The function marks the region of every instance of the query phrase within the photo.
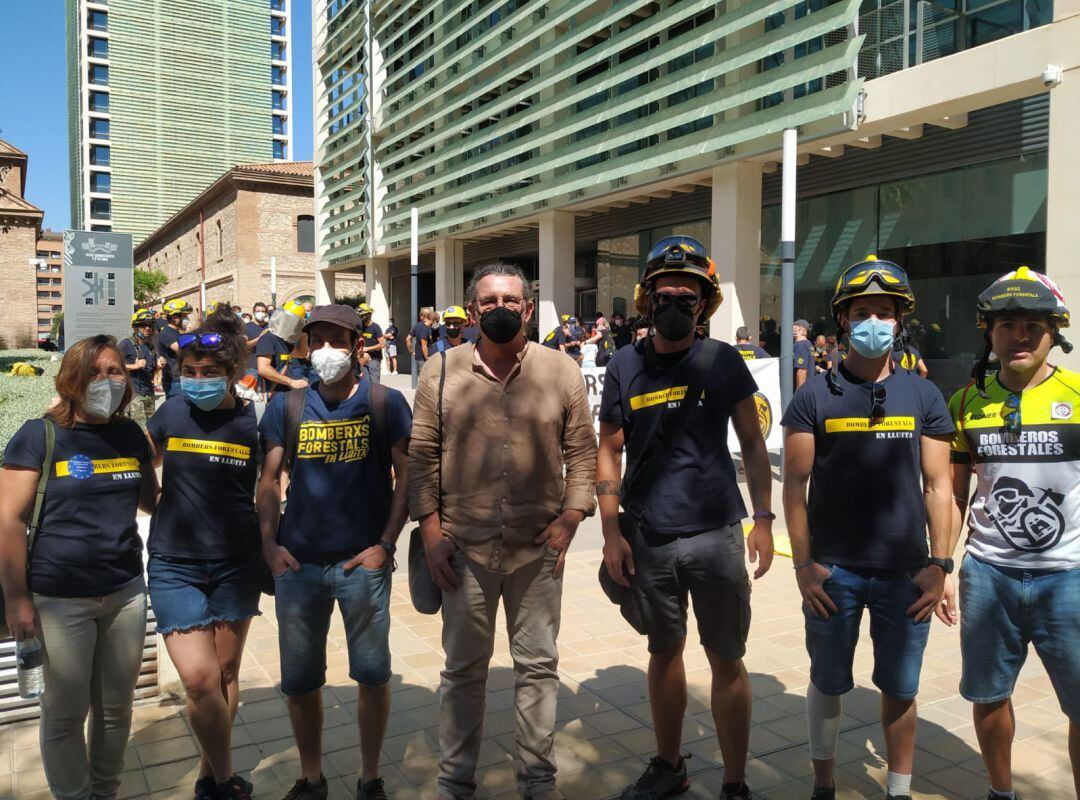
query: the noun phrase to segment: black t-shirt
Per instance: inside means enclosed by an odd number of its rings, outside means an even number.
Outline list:
[[[166,361],[166,371],[173,378],[179,378],[179,362],[178,353],[172,349],[171,345],[177,343],[180,332],[171,326],[167,325],[158,333],[158,350],[160,354]]]
[[[254,405],[240,401],[234,409],[202,411],[181,396],[168,399],[148,421],[148,431],[159,453],[163,454],[161,498],[151,521],[149,547],[151,555],[200,560],[221,560],[243,557],[256,551],[260,543],[254,501],[258,433]]]
[[[904,370],[918,374],[918,362],[922,357],[918,350],[909,346],[906,354],[903,348],[893,350],[892,357],[893,362]]]
[[[287,369],[294,346],[272,332],[267,331],[256,345],[256,357],[269,357],[271,368],[280,373],[288,374]],[[273,393],[290,391],[290,386],[266,381],[266,390]]]
[[[807,340],[794,341],[793,348],[793,367],[794,371],[803,370],[807,370],[809,375],[814,375],[813,367],[815,362],[812,344]]]
[[[757,391],[757,386],[740,354],[727,343],[719,343],[719,351],[707,378],[697,407],[692,410],[665,472],[652,489],[645,511],[648,524],[661,533],[674,535],[703,532],[731,524],[747,516],[727,441],[729,420],[736,405]],[[703,346],[698,339],[687,352],[660,358],[656,369],[646,370],[646,342],[618,350],[607,365],[599,414],[599,421],[622,425],[627,446],[627,475],[642,456],[641,443],[633,440],[635,425],[652,426],[656,414],[672,408],[687,392],[687,383],[678,381],[684,362]],[[621,498],[624,509],[632,498]]]
[[[138,534],[136,516],[142,481],[141,466],[151,461],[146,437],[135,422],[121,416],[104,425],[77,423],[72,429],[55,425],[54,462],[47,485],[42,516],[31,559],[30,586],[33,592],[54,597],[98,597],[113,593],[143,573],[142,544]],[[9,443],[4,453],[4,465],[41,469],[45,451],[44,420],[34,419],[25,422]]]
[[[398,334],[398,329],[396,325],[390,323],[385,330],[385,336],[388,344],[396,342]]]
[[[630,343],[633,332],[627,324],[617,325],[612,324],[611,331],[612,338],[615,344],[616,348],[620,348]]]
[[[247,322],[244,326],[244,335],[246,339],[250,340],[258,338],[266,330],[266,326],[261,325],[255,322]],[[248,359],[247,368],[253,371],[257,369],[257,357],[256,350],[253,349]]]
[[[567,340],[561,327],[553,330],[547,334],[543,340],[542,344],[547,347],[558,350],[562,344]]]
[[[383,332],[380,326],[375,323],[371,323],[363,330],[363,334],[365,349],[378,345],[378,339],[383,336]],[[372,351],[368,353],[374,361],[383,359],[383,349]]]
[[[148,342],[136,340],[130,337],[120,341],[117,346],[124,358],[125,364],[133,364],[141,358],[147,362],[143,369],[128,371],[136,392],[139,396],[153,396],[155,391],[153,378],[155,370],[156,356],[152,348]]]
[[[734,344],[735,348],[740,354],[744,360],[753,360],[769,358],[769,354],[761,348],[755,345],[748,343]]]
[[[429,352],[433,352],[431,330],[426,324],[417,322],[410,331],[410,334],[413,338],[413,356],[418,361],[424,361],[424,356],[421,341],[427,340],[429,344]]]
[[[899,369],[883,381],[885,418],[871,425],[872,391],[874,384],[854,377],[842,363],[834,383],[840,394],[829,387],[829,373],[813,376],[796,392],[781,422],[789,430],[814,433],[815,455],[809,486],[808,519],[812,558],[851,567],[882,569],[913,569],[924,565],[928,553],[925,506],[921,481],[921,436],[949,435],[955,430],[943,397],[935,385]]]

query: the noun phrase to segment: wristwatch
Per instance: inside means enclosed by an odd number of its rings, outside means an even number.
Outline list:
[[[396,544],[394,543],[379,539],[378,545],[383,548],[386,552],[388,557],[393,558],[396,552]]]
[[[927,559],[927,566],[935,566],[941,568],[946,575],[951,574],[954,570],[954,560],[951,558],[937,558],[931,557]]]
[[[756,511],[752,516],[752,520],[762,519],[766,519],[773,522],[776,518],[776,513],[769,511]]]

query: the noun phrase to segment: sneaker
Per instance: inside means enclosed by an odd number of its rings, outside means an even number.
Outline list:
[[[820,787],[814,787],[810,800],[835,800],[835,786],[830,788]]]
[[[744,781],[736,783],[726,783],[722,785],[720,796],[720,800],[753,800],[753,795]]]
[[[388,800],[388,796],[385,790],[383,779],[380,777],[365,783],[359,778],[357,783],[356,800]]]
[[[251,796],[253,791],[253,784],[235,773],[224,783],[217,786],[217,800],[251,800]]]
[[[912,800],[911,796],[906,794],[902,795],[892,795],[891,793],[887,793],[886,800]]]
[[[657,800],[682,794],[688,790],[690,785],[687,776],[685,757],[681,757],[678,766],[673,768],[657,756],[652,758],[646,770],[634,784],[626,788],[620,796],[620,800]]]
[[[987,796],[987,800],[1005,800],[1006,796],[996,793],[992,790],[990,790]],[[1018,792],[1014,792],[1014,796],[1015,800],[1022,800],[1021,796]]]
[[[217,785],[216,781],[212,775],[207,775],[197,780],[194,789],[194,800],[216,800],[217,796]]]
[[[284,797],[283,800],[326,800],[328,793],[328,788],[326,780],[324,776],[320,776],[319,783],[312,783],[307,780],[302,778],[296,781],[293,786]]]

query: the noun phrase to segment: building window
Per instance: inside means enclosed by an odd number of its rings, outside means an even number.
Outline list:
[[[95,91],[89,92],[89,106],[90,110],[100,112],[109,112],[109,94],[105,92]]]
[[[279,41],[271,41],[271,56],[272,60],[282,61],[286,60],[286,43]]]
[[[93,118],[90,120],[89,131],[90,138],[108,140],[109,138],[109,121],[104,119]]]
[[[217,245],[217,254],[219,258],[223,258],[223,237],[222,224],[219,219],[216,223]]]
[[[310,215],[302,215],[297,218],[296,230],[297,246],[297,251],[301,253],[315,253],[314,222],[314,217]]]
[[[285,0],[270,0],[270,6],[271,10],[280,11],[285,11]]]
[[[273,65],[271,69],[272,85],[285,85],[286,82],[285,77],[285,71],[284,67]]]
[[[109,82],[109,69],[107,65],[91,64],[89,70],[89,83],[99,85],[107,86]]]
[[[97,166],[110,166],[110,147],[103,145],[90,145],[90,164]]]
[[[273,90],[272,95],[272,104],[274,109],[282,110],[286,110],[287,106],[285,92],[278,90]]]
[[[286,118],[279,116],[274,116],[273,121],[273,134],[286,135],[287,133],[287,125]]]
[[[108,58],[108,40],[102,38],[92,37],[88,39],[88,52],[89,56],[99,58]]]
[[[287,157],[287,144],[283,141],[277,140],[273,142],[273,157],[277,160],[285,160]]]
[[[285,36],[286,23],[284,18],[279,17],[271,17],[271,35],[276,36]]]
[[[109,193],[111,190],[111,174],[103,172],[92,172],[90,176],[91,187],[91,191],[97,193]]]
[[[93,198],[90,204],[90,214],[92,219],[98,220],[111,219],[111,199]]]
[[[106,31],[108,30],[108,17],[106,13],[98,10],[93,10],[89,12],[89,27],[91,30]]]

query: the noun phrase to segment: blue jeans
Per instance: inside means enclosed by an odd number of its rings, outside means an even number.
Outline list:
[[[815,616],[804,606],[806,630],[806,646],[811,659],[811,681],[825,695],[841,695],[854,688],[852,669],[864,606],[870,612],[870,630],[874,651],[873,682],[882,693],[898,699],[911,699],[917,695],[923,656],[930,630],[930,622],[916,623],[905,611],[923,594],[908,572],[848,568],[825,563],[832,570],[823,587],[838,611],[823,619]]]
[[[186,631],[211,625],[216,622],[240,622],[259,615],[260,590],[258,582],[262,556],[257,552],[251,556],[239,559],[200,561],[151,556],[147,569],[150,598],[157,622],[157,632],[163,636],[176,631]]]
[[[325,684],[327,635],[335,600],[340,607],[346,634],[351,679],[364,686],[378,686],[387,683],[392,675],[388,636],[390,623],[389,609],[392,563],[389,559],[382,569],[372,572],[360,566],[347,572],[341,567],[344,561],[329,565],[302,564],[298,571],[289,570],[275,578],[276,614],[278,621],[282,692],[287,695],[303,695],[319,689]]]
[[[960,689],[961,695],[973,703],[990,704],[1010,697],[1031,643],[1042,661],[1057,695],[1062,711],[1074,722],[1080,722],[1080,569],[1055,571],[1000,567],[966,554],[960,573],[962,677]]]

